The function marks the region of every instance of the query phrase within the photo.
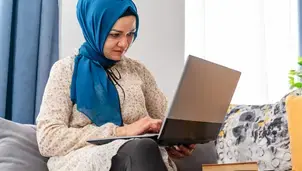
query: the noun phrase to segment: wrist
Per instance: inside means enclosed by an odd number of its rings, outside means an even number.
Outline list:
[[[124,127],[117,127],[116,130],[116,136],[127,136],[126,132],[126,128]]]

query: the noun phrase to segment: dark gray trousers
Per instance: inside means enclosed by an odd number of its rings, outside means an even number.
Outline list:
[[[159,149],[157,144],[154,140],[146,138],[143,139],[135,140],[130,141],[126,143],[120,148],[118,152],[112,159],[112,166],[110,170],[111,171],[167,171],[167,169],[164,163]]]

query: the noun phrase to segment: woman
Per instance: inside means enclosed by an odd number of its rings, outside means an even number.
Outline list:
[[[194,146],[187,148],[182,146],[175,148],[160,149],[155,142],[149,139],[133,140],[118,140],[104,145],[98,146],[87,143],[87,140],[115,136],[137,135],[152,132],[158,132],[160,128],[167,104],[166,98],[158,88],[154,79],[148,70],[141,63],[123,56],[137,36],[139,25],[139,19],[135,5],[131,0],[79,0],[77,6],[77,17],[86,41],[81,47],[78,54],[73,57],[67,57],[55,63],[51,70],[50,76],[46,86],[39,115],[37,119],[37,138],[40,151],[42,155],[49,157],[48,166],[50,171],[67,170],[78,170],[85,171],[100,170],[104,171],[113,170],[131,170],[135,171],[142,170],[177,170],[170,157],[180,158],[190,154]]]

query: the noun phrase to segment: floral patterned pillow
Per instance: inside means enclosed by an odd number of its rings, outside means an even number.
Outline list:
[[[231,105],[216,142],[216,147],[219,158],[217,163],[229,163],[253,161],[257,161],[259,165],[259,170],[278,170],[282,171],[291,169],[291,156],[289,146],[290,141],[289,140],[287,118],[285,107],[285,100],[287,95],[278,102],[274,104],[260,105]],[[302,93],[301,89],[289,93],[292,94],[301,95]]]

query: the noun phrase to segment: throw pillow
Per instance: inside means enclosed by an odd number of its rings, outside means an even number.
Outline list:
[[[289,141],[287,118],[285,103],[286,96],[274,104],[258,105],[237,105],[231,106],[216,142],[216,147],[218,154],[218,163],[229,163],[253,161],[257,161],[259,165],[259,170],[287,170],[291,169],[291,154],[289,148],[290,139]],[[302,94],[301,90],[297,90],[289,94],[296,94],[300,95]]]
[[[36,139],[36,133],[35,126],[31,125],[27,125],[15,123],[4,119],[0,117],[0,171],[19,171],[23,170],[34,171],[48,171],[46,163],[47,162],[47,158],[42,157],[39,152]]]

